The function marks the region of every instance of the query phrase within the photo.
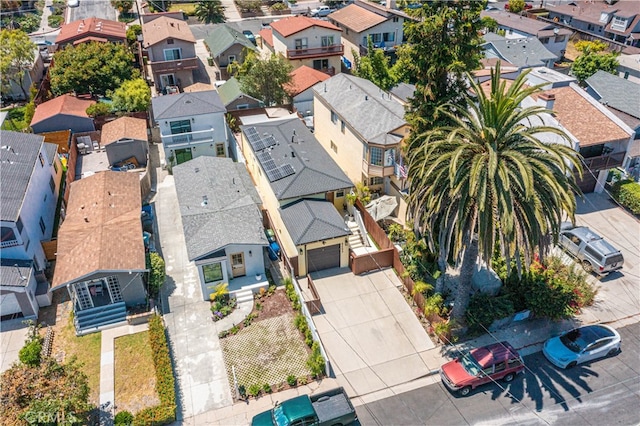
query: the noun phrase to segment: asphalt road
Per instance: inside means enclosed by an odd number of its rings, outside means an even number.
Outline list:
[[[550,364],[540,352],[524,357],[528,370],[510,383],[489,384],[475,390],[467,397],[459,397],[449,391],[440,383],[367,404],[356,408],[361,425],[495,425],[640,425],[640,323],[618,329],[622,337],[622,352],[613,357],[601,359],[589,364],[582,364],[570,370],[560,370]]]
[[[111,5],[109,0],[79,0],[79,4],[78,7],[69,8],[70,12],[69,11],[70,17],[68,22],[72,22],[77,20],[95,17],[116,21],[117,17],[116,10]]]

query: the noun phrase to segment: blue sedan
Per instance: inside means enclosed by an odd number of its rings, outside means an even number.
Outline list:
[[[611,356],[617,354],[620,350],[621,338],[618,332],[612,328],[604,325],[589,325],[574,329],[556,337],[554,337],[545,342],[543,352],[546,358],[553,364],[560,368],[570,368],[576,365],[607,356]]]

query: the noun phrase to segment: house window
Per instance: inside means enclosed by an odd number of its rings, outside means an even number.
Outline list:
[[[338,149],[336,144],[332,141],[330,141],[330,145],[332,150],[333,150],[336,154]]]
[[[337,191],[336,194],[336,198],[340,198],[344,197],[344,191]]]
[[[392,22],[397,23],[399,20],[399,18],[397,17],[393,17],[392,20]]]
[[[42,232],[44,234],[46,230],[46,226],[42,217],[40,217],[39,221],[39,225]]]
[[[191,128],[191,124],[190,120],[179,120],[181,121],[176,121],[170,122],[171,135],[172,134],[190,133],[192,131]]]
[[[17,239],[15,235],[14,230],[10,227],[1,226],[1,238],[2,246],[4,247],[14,245],[13,242],[17,244]]]
[[[600,17],[599,21],[604,23],[608,22],[608,17],[609,17],[608,13],[604,12],[602,12],[600,16]]]
[[[50,185],[51,192],[54,193],[55,191],[55,182],[53,178],[54,177],[50,177],[49,185]]]
[[[345,26],[345,34],[348,35],[349,33],[349,28],[346,28]]]
[[[167,39],[167,44],[174,44],[174,39],[170,38]]]
[[[338,117],[336,113],[332,110],[331,111],[331,119],[332,123],[336,124],[338,120]]]
[[[395,165],[395,150],[396,149],[392,148],[391,149],[387,149],[385,152],[384,165],[386,167],[391,167]]]
[[[611,24],[611,29],[621,31],[625,31],[627,26],[627,19],[614,16],[613,20]]]
[[[326,47],[334,45],[334,36],[332,35],[330,36],[322,36],[321,39],[321,45],[322,47]]]
[[[587,30],[589,31],[593,31],[595,30],[595,26],[591,24],[588,24]]]
[[[383,41],[386,42],[394,42],[395,40],[395,33],[393,32],[386,32],[388,33],[383,33]]]
[[[560,35],[555,37],[555,43],[560,43],[565,41],[566,36],[564,35]]]
[[[378,166],[382,166],[383,164],[383,149],[381,148],[375,147],[371,147],[370,150],[370,156],[369,163],[372,165]]]
[[[318,60],[314,60],[313,63],[313,68],[317,70],[327,69],[329,67],[329,63],[328,59],[320,59]]]
[[[344,121],[342,119],[341,121],[341,131],[344,135],[345,131],[345,128],[346,126]]]
[[[181,49],[177,48],[175,49],[164,49],[164,55],[165,61],[177,60],[181,59]]]
[[[549,42],[549,38],[547,37],[543,37],[545,38],[541,38],[540,40],[542,44],[548,44]]]
[[[308,48],[308,42],[307,38],[303,38],[299,39],[295,39],[295,49],[298,50],[303,50]]]
[[[380,33],[374,33],[376,34],[371,34],[369,37],[371,38],[372,42],[374,45],[380,43],[382,40],[382,34]]]
[[[249,104],[241,104],[236,106],[236,109],[240,110],[249,109]]]
[[[231,63],[235,62],[236,60],[236,55],[229,55],[228,58],[228,62]]]
[[[216,156],[219,157],[226,157],[224,146],[224,144],[220,143],[219,143],[215,145],[216,152]]]
[[[371,186],[376,185],[382,185],[384,181],[383,182],[383,177],[371,177],[370,180],[370,184]]]
[[[205,283],[209,283],[218,281],[222,281],[223,277],[222,265],[219,261],[218,263],[207,264],[202,266],[203,274]]]
[[[44,157],[41,152],[40,154],[39,152],[39,160],[42,167],[44,167],[45,162]]]

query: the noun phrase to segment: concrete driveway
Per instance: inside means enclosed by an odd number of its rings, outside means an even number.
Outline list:
[[[20,319],[7,320],[0,322],[0,373],[1,373],[9,369],[19,358],[19,350],[24,346],[28,332],[28,326],[24,322],[24,318],[19,318]]]
[[[335,376],[351,397],[360,396],[418,379],[439,368],[442,361],[439,351],[434,345],[397,287],[402,285],[391,269],[375,272],[360,276],[353,275],[349,269],[343,268],[317,272],[311,274],[322,302],[324,313],[315,315],[313,319],[330,360]]]

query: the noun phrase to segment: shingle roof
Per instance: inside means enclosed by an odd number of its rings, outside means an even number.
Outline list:
[[[276,167],[286,164],[290,164],[296,173],[270,183],[272,190],[278,200],[305,197],[337,190],[351,188],[353,184],[346,175],[328,154],[301,120],[297,118],[289,119],[274,120],[240,127],[244,133],[247,128],[253,127],[261,135],[272,135],[277,143],[269,152],[274,162]],[[293,151],[295,157],[290,156]]]
[[[202,156],[174,167],[173,171],[189,260],[197,260],[231,244],[268,245],[262,224],[262,216],[259,208],[261,200],[243,163],[234,162],[228,158]]]
[[[299,200],[280,209],[280,214],[289,234],[296,245],[305,244],[348,235],[351,233],[345,224],[344,220],[330,201],[305,199]]]
[[[169,38],[173,38],[190,42],[195,43],[196,41],[187,23],[183,21],[163,16],[147,23],[142,26],[142,30],[144,42],[143,43],[144,47],[148,47]]]
[[[84,39],[88,41],[94,39],[101,39],[105,41],[108,39],[121,39],[123,42],[126,38],[126,23],[93,17],[74,21],[62,26],[58,35],[55,41],[56,44],[64,44],[73,40]]]
[[[636,118],[640,118],[640,84],[635,83],[604,71],[600,70],[586,80],[586,83],[601,97],[599,101],[609,107],[623,112]]]
[[[33,271],[33,262],[31,261],[4,258],[0,258],[0,287],[26,287],[30,282]]]
[[[401,104],[368,80],[341,73],[313,87],[314,95],[325,103],[334,111],[352,128],[368,142],[384,145],[398,143],[402,138],[389,133],[407,124],[404,118],[405,110]]]
[[[208,91],[184,93],[170,95],[160,96],[152,98],[152,103],[153,115],[156,120],[183,117],[195,116],[212,113],[223,112],[227,112],[218,94],[214,89]]]
[[[239,31],[225,24],[216,24],[210,31],[208,36],[203,40],[213,58],[217,57],[225,51],[235,44],[239,44],[251,50],[256,50],[255,46],[251,43],[245,35]]]
[[[352,4],[330,14],[328,18],[358,33],[366,30],[387,20],[389,18],[373,12],[354,4]]]
[[[69,115],[87,118],[86,109],[97,102],[90,100],[80,99],[68,94],[65,94],[52,99],[37,106],[33,117],[30,124],[32,125],[38,123],[55,115],[60,114]]]
[[[0,138],[2,145],[0,152],[0,179],[1,183],[0,200],[0,220],[7,221],[17,221],[35,165],[38,160],[40,151],[44,140],[44,136],[0,130]]]
[[[481,17],[489,17],[497,21],[498,25],[505,27],[511,28],[524,33],[539,37],[558,35],[571,35],[572,31],[565,28],[557,27],[554,25],[544,21],[528,18],[528,17],[506,11],[494,10],[481,12]],[[553,33],[555,28],[558,33]]]
[[[291,81],[284,87],[291,96],[296,96],[320,82],[327,80],[330,76],[327,74],[305,65],[303,65],[290,73],[291,77]]]
[[[484,37],[490,40],[483,44],[487,57],[491,57],[490,52],[496,54],[501,58],[519,67],[525,67],[544,66],[546,62],[557,58],[557,56],[545,48],[543,44],[536,38],[508,39],[498,36],[490,37]]]
[[[583,147],[602,144],[606,142],[627,141],[630,137],[630,133],[617,124],[607,113],[612,114],[588,95],[585,91],[572,82],[570,86],[551,89],[544,92],[555,95],[555,99],[553,107],[554,115],[558,122],[579,140],[579,146]]]
[[[304,30],[315,26],[337,31],[341,32],[342,30],[334,25],[326,21],[300,16],[295,16],[272,22],[271,25],[272,30],[280,34],[284,37],[287,37]]]
[[[187,86],[183,88],[183,92],[197,92],[213,90],[213,86],[210,84],[198,82],[191,85]]]
[[[416,89],[416,85],[401,82],[390,90],[391,94],[406,103],[408,103],[409,99],[413,97]]]
[[[104,146],[118,140],[125,138],[147,141],[147,129],[146,120],[132,117],[121,117],[103,125],[101,133],[101,146]]]
[[[223,104],[227,106],[241,96],[243,96],[253,100],[256,102],[260,102],[259,100],[250,96],[245,94],[242,90],[240,86],[239,82],[234,76],[228,80],[222,85],[218,89],[218,93]]]
[[[52,285],[52,289],[101,271],[132,271],[137,272],[146,270],[141,216],[141,201],[140,178],[138,173],[104,171],[73,182],[70,186],[70,195],[66,213],[66,217],[59,230],[55,271]]]

